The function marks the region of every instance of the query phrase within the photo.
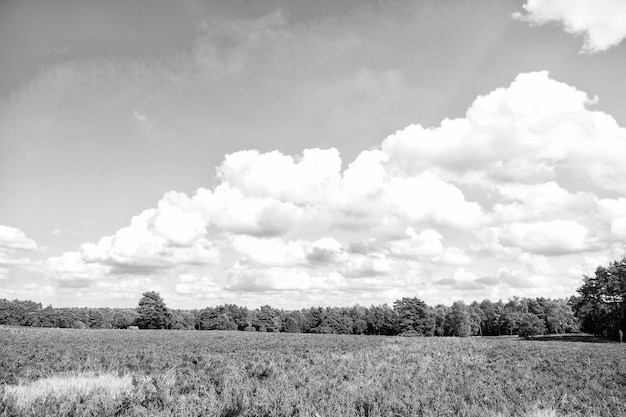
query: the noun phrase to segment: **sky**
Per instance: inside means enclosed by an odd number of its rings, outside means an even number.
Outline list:
[[[226,303],[257,307],[266,303],[278,308],[388,304],[402,297],[418,297],[430,304],[514,297],[569,297],[597,267],[626,256],[626,70],[626,4],[621,0],[415,0],[317,1],[291,0],[57,0],[0,0],[0,298],[32,300],[54,306],[135,307],[143,291],[158,290],[170,308],[197,308]]]

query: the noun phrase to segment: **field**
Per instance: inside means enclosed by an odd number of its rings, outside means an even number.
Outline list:
[[[459,416],[626,416],[626,345],[552,341],[528,341],[516,338],[414,338],[233,332],[92,330],[13,328],[0,330],[0,416],[84,415],[93,416]]]

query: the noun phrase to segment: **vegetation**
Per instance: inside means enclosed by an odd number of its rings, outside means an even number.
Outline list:
[[[626,358],[623,345],[616,343],[603,344],[552,342],[531,342],[518,338],[413,338],[339,335],[279,334],[241,332],[151,331],[5,328],[0,335],[0,416],[39,416],[43,415],[92,416],[422,416],[458,415],[463,416],[609,416],[626,415]],[[30,392],[29,398],[19,397],[18,392]],[[52,385],[49,378],[58,378]]]
[[[329,308],[315,307],[294,311],[279,310],[267,305],[254,310],[230,304],[198,310],[169,310],[158,292],[145,292],[135,309],[81,308],[54,308],[29,301],[0,300],[0,325],[72,328],[56,329],[0,326],[0,417],[53,415],[72,416],[407,416],[607,416],[626,415],[626,357],[621,343],[588,344],[562,334],[582,330],[610,337],[625,325],[626,259],[597,269],[595,277],[586,277],[577,297],[559,300],[514,297],[505,303],[488,301],[429,306],[418,298],[405,297],[388,306]],[[531,338],[548,333],[557,334],[537,343],[518,338],[394,338],[375,335],[428,336],[515,335]],[[231,330],[225,332],[169,331],[164,329],[191,330]],[[124,331],[132,325],[153,331]],[[336,333],[318,336],[304,333]]]
[[[584,331],[598,335],[609,336],[616,339],[619,329],[626,332],[626,257],[620,261],[613,262],[607,267],[598,266],[593,277],[584,276],[584,284],[578,291],[581,297],[573,297],[572,304]]]
[[[145,292],[136,309],[80,308],[44,308],[33,302],[0,300],[0,324],[37,327],[82,328],[102,329],[115,328],[125,329],[133,325],[143,329],[212,330],[233,330],[267,332],[345,334],[385,335],[456,336],[519,334],[523,328],[525,337],[532,334],[578,332],[578,325],[569,299],[555,300],[541,298],[514,298],[505,303],[486,300],[469,304],[458,301],[450,307],[442,305],[431,307],[419,299],[406,297],[395,302],[393,308],[386,305],[366,307],[356,305],[352,307],[314,307],[307,309],[291,311],[279,310],[267,305],[255,309],[229,304],[197,310],[169,310],[158,293]],[[534,326],[527,325],[532,315]]]
[[[136,310],[138,315],[135,322],[138,327],[142,329],[162,329],[171,328],[171,314],[165,304],[159,293],[152,291],[143,293]]]

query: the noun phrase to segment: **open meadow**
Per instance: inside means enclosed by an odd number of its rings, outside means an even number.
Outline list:
[[[336,335],[288,334],[205,331],[153,331],[4,328],[0,334],[0,415],[9,416],[282,416],[626,416],[626,345],[554,341],[528,341],[517,338],[412,338]]]

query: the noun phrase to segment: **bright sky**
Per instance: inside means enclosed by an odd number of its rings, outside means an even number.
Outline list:
[[[60,0],[0,1],[0,298],[30,299],[55,306],[134,307],[143,291],[158,290],[171,308],[198,308],[227,302],[254,307],[264,304],[286,308],[392,302],[402,296],[417,296],[430,304],[524,296],[569,297],[595,267],[626,256],[626,75],[626,3],[622,0],[417,0],[345,1],[225,0]]]

